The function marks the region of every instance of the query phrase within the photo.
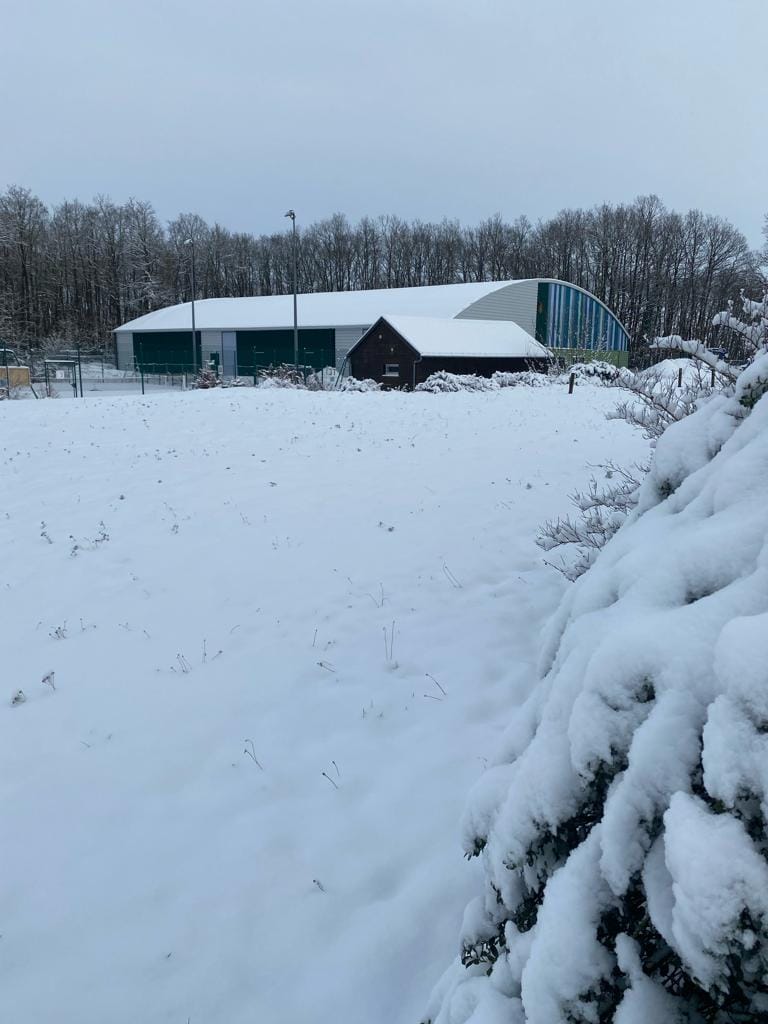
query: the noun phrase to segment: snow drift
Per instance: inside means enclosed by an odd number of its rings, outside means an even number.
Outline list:
[[[536,527],[609,451],[630,462],[648,451],[638,432],[603,418],[614,396],[596,387],[503,390],[490,395],[345,394],[253,387],[0,404],[0,549],[3,553],[0,724],[0,1015],[1,1024],[415,1024],[441,967],[451,959],[464,907],[478,883],[479,862],[465,870],[456,847],[465,791],[479,777],[489,741],[529,688],[538,645],[532,628],[554,609],[566,582],[544,567],[532,539]]]

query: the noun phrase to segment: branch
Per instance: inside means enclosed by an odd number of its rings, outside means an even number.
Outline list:
[[[580,514],[578,519],[566,517],[546,522],[540,527],[536,539],[537,545],[547,552],[562,547],[576,547],[576,559],[569,562],[563,556],[559,564],[549,563],[573,582],[590,567],[599,552],[623,524],[627,516],[636,506],[641,479],[649,467],[637,466],[638,476],[610,462],[597,468],[605,470],[606,479],[611,482],[601,488],[594,476],[590,479],[587,492],[575,492],[569,498]]]

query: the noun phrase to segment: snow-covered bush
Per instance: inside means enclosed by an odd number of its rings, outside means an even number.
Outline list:
[[[193,387],[199,389],[208,389],[220,387],[222,382],[215,370],[209,367],[201,367],[198,371],[196,376],[193,381]]]
[[[576,363],[565,373],[561,373],[554,364],[550,373],[529,370],[513,372],[505,371],[496,371],[488,378],[470,374],[454,374],[447,371],[439,371],[429,376],[426,381],[416,386],[415,390],[435,393],[465,391],[488,391],[517,386],[538,387],[548,386],[554,383],[568,383],[571,371],[576,374],[577,379],[594,383],[605,383],[614,381],[620,372],[616,366],[600,361],[589,363]]]
[[[415,387],[415,391],[435,393],[441,393],[465,391],[482,392],[517,386],[544,386],[551,383],[552,379],[545,374],[529,371],[510,372],[504,371],[496,371],[489,378],[471,374],[456,374],[445,371],[437,371]]]
[[[534,371],[528,370],[526,371],[511,372],[505,371],[497,371],[492,375],[491,380],[500,388],[519,386],[539,387],[551,385],[553,379],[546,374]]]
[[[381,385],[372,379],[367,379],[359,380],[351,376],[343,379],[338,390],[346,392],[368,392],[381,390]]]
[[[483,858],[484,890],[466,910],[459,958],[434,991],[427,1017],[434,1024],[603,1024],[745,1024],[768,1019],[768,509],[768,355],[762,355],[741,374],[731,394],[719,394],[663,434],[631,518],[603,549],[592,568],[569,589],[546,634],[537,684],[510,724],[493,767],[481,779],[471,796],[464,823],[465,852]]]
[[[620,375],[620,370],[617,366],[602,360],[594,360],[587,362],[578,362],[571,364],[562,376],[567,380],[571,373],[575,374],[577,382],[580,380],[592,382],[602,382],[606,383],[614,381]]]
[[[258,377],[258,386],[262,388],[277,388],[306,390],[307,386],[305,380],[304,373],[291,364],[283,364],[275,366],[271,366],[260,371]]]
[[[446,393],[464,391],[488,391],[497,389],[491,379],[471,374],[454,374],[447,371],[437,371],[429,376],[425,381],[416,385],[414,390],[419,392],[440,393]]]

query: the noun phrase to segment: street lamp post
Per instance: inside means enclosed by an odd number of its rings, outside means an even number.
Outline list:
[[[298,374],[299,358],[298,329],[297,322],[297,249],[296,218],[295,211],[291,209],[284,215],[292,220],[292,272],[293,294],[293,324],[294,358],[295,369]]]
[[[191,246],[191,310],[192,332],[192,361],[193,373],[197,371],[196,343],[195,301],[196,286],[195,279],[195,247],[194,238],[191,237],[185,240],[183,244]]]

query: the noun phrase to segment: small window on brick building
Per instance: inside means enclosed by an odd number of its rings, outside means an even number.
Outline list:
[[[386,363],[384,371],[384,376],[393,377],[399,377],[399,364],[391,363]]]

